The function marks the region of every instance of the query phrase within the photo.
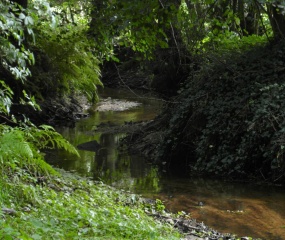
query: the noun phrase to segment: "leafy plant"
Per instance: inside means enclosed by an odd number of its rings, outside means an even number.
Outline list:
[[[97,91],[97,86],[102,84],[100,80],[100,75],[99,62],[93,53],[95,46],[87,37],[87,17],[81,8],[82,6],[78,6],[64,2],[61,4],[57,4],[56,8],[51,8],[47,2],[42,3],[38,1],[31,3],[31,14],[34,20],[34,30],[36,39],[34,43],[30,41],[30,45],[35,53],[36,60],[36,64],[31,70],[33,74],[26,86],[34,94],[39,98],[68,95],[81,94],[86,95],[89,100],[94,102],[98,100]],[[68,10],[71,15],[66,15]]]
[[[34,55],[24,46],[25,32],[33,36],[32,24],[33,26],[33,19],[22,9],[16,4],[7,0],[5,0],[0,2],[0,32],[1,30],[0,39],[1,46],[0,51],[1,63],[2,67],[8,71],[17,79],[24,81],[30,74],[29,65],[34,63]]]
[[[19,203],[17,194],[11,194],[10,201],[4,203],[14,206],[19,212],[17,216],[6,216],[0,220],[1,226],[0,235],[6,239],[18,237],[23,239],[27,238],[40,239],[53,238],[64,239],[68,238],[75,239],[104,239],[108,238],[117,239],[179,239],[180,234],[174,230],[171,226],[161,223],[146,215],[143,210],[142,205],[134,203],[131,207],[127,205],[124,199],[129,199],[129,194],[114,189],[102,184],[96,184],[92,182],[61,171],[64,177],[53,177],[49,179],[49,183],[54,189],[44,185],[26,186],[21,182],[17,185],[22,188],[24,198]]]
[[[284,116],[283,112],[284,104],[283,94],[284,89],[283,72],[284,42],[272,46],[257,46],[252,50],[239,55],[235,52],[221,56],[209,57],[203,66],[191,76],[181,92],[178,99],[180,103],[179,107],[174,104],[173,111],[169,114],[170,118],[164,141],[161,145],[159,158],[177,165],[187,164],[193,173],[206,173],[220,176],[241,177],[257,177],[271,181],[284,181]]]
[[[25,169],[32,175],[36,176],[44,174],[51,174],[55,173],[51,166],[46,163],[43,158],[43,155],[39,153],[39,149],[48,148],[62,148],[73,153],[78,154],[75,148],[69,143],[59,134],[51,127],[47,126],[42,126],[38,128],[34,126],[16,127],[12,128],[4,125],[0,125],[0,166],[2,171],[2,175],[5,176],[9,172],[11,173],[19,171],[19,169]]]
[[[9,114],[10,113],[10,109],[12,104],[12,99],[13,93],[11,89],[2,81],[0,81],[1,86],[0,87],[0,112],[7,114]]]

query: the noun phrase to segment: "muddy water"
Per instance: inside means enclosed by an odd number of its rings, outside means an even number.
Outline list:
[[[205,179],[184,179],[172,177],[173,178],[165,178],[160,180],[160,192],[146,195],[149,197],[163,199],[167,208],[174,212],[182,211],[190,212],[192,217],[204,222],[206,225],[225,233],[229,232],[238,234],[240,236],[248,236],[259,237],[264,239],[281,240],[285,239],[285,191],[276,187],[269,187],[237,183],[231,183],[222,181]]]
[[[228,232],[235,233],[240,236],[247,236],[260,237],[264,239],[279,240],[285,240],[285,189],[280,188],[259,186],[247,184],[231,183],[216,180],[183,178],[162,174],[155,168],[145,163],[143,158],[139,155],[133,156],[126,154],[119,154],[117,150],[118,141],[126,134],[122,133],[113,134],[109,133],[101,133],[96,130],[101,123],[114,124],[121,124],[132,121],[143,121],[153,119],[159,112],[161,108],[161,101],[155,101],[150,97],[140,98],[129,91],[116,91],[106,90],[101,93],[102,98],[112,97],[112,99],[122,98],[143,103],[139,106],[129,110],[117,112],[112,111],[104,112],[92,112],[89,118],[78,121],[75,128],[64,128],[56,129],[63,135],[75,146],[88,141],[97,140],[103,148],[95,152],[80,151],[80,158],[68,154],[62,151],[51,152],[47,154],[47,160],[54,165],[69,170],[76,171],[81,174],[109,184],[113,186],[141,194],[146,197],[163,199],[168,209],[174,212],[181,211],[190,212],[192,216],[219,231],[224,233]]]

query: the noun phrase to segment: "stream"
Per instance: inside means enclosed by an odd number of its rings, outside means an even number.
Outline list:
[[[141,93],[135,94],[128,90],[120,90],[104,89],[100,94],[101,98],[116,102],[118,100],[134,102],[140,104],[127,110],[117,111],[96,111],[95,105],[91,110],[89,117],[78,121],[74,128],[62,127],[55,129],[76,146],[86,142],[95,140],[101,145],[101,149],[94,151],[87,151],[79,150],[80,158],[59,150],[47,153],[46,160],[53,165],[69,171],[75,171],[80,174],[105,183],[115,187],[136,193],[148,198],[159,199],[163,200],[167,208],[173,212],[184,211],[190,213],[192,217],[222,233],[234,233],[240,236],[251,236],[257,238],[276,240],[285,240],[285,190],[281,188],[241,183],[234,183],[218,180],[199,178],[192,179],[159,172],[157,168],[146,163],[142,156],[118,152],[117,148],[119,141],[127,134],[123,132],[114,133],[98,131],[98,127],[104,125],[110,126],[117,125],[117,126],[130,124],[134,122],[152,120],[160,112],[163,102]]]

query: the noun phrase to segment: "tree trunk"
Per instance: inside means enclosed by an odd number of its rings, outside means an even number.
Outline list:
[[[279,40],[285,37],[285,18],[283,14],[282,13],[281,9],[278,8],[277,5],[269,4],[267,6],[268,10],[268,14],[270,22],[274,36],[275,40]]]
[[[28,4],[28,0],[15,0],[12,2],[14,2],[20,5],[24,8],[27,8]]]
[[[95,32],[94,30],[100,26],[101,26],[101,23],[97,20],[101,18],[101,17],[100,13],[103,12],[104,6],[103,2],[95,0],[92,1],[91,15],[90,13],[91,19],[89,26],[90,26],[88,33],[89,36],[93,36],[94,38]]]

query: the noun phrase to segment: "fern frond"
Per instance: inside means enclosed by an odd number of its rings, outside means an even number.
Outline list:
[[[41,28],[42,37],[38,38],[38,43],[42,49],[44,49],[47,54],[53,62],[54,67],[60,72],[59,80],[60,90],[68,94],[72,91],[81,93],[87,97],[89,101],[96,99],[98,99],[97,92],[97,86],[102,86],[102,82],[100,80],[100,69],[99,65],[100,63],[97,58],[93,55],[91,50],[92,44],[86,37],[86,27],[79,24],[77,27],[73,26],[68,30],[59,28],[52,33]],[[57,42],[53,40],[57,38]]]
[[[29,159],[33,158],[33,152],[32,147],[29,143],[25,141],[23,132],[17,128],[13,129],[11,127],[11,131],[5,133],[0,136],[0,154],[2,158],[7,159],[11,158],[16,157],[21,159],[22,158],[29,160]]]
[[[47,175],[51,174],[55,174],[56,172],[51,166],[44,161],[43,156],[39,151],[39,149],[46,148],[62,148],[74,154],[79,155],[76,149],[65,139],[51,127],[46,125],[43,125],[38,128],[34,126],[26,126],[21,128],[17,127],[14,128],[3,125],[0,125],[0,168],[4,174],[6,170],[11,173],[18,170],[19,168],[23,168],[27,171],[32,175],[36,175],[43,174]]]
[[[38,128],[33,127],[33,128],[28,131],[34,136],[30,139],[34,144],[37,148],[41,149],[48,148],[60,148],[65,150],[78,156],[79,156],[79,154],[75,147],[71,144],[64,138],[60,134],[55,131],[53,127],[46,125],[42,125]]]

